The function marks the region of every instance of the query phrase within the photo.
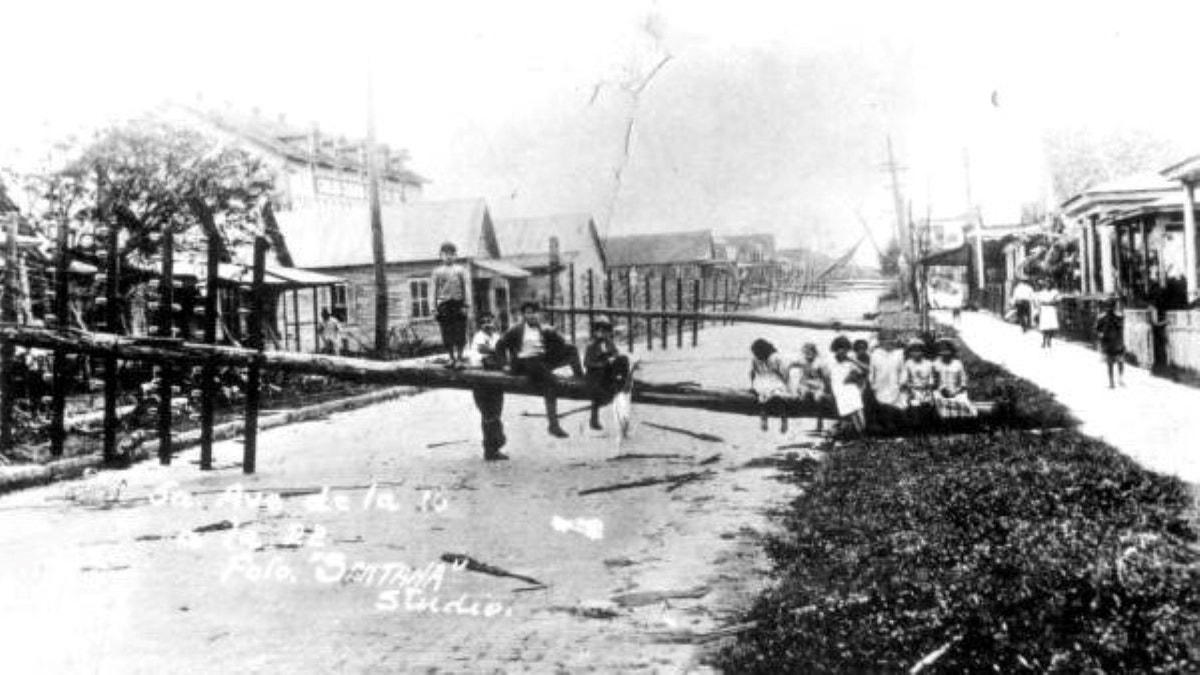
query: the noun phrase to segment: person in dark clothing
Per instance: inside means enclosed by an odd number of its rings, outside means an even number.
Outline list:
[[[484,386],[480,386],[473,389],[474,402],[480,414],[483,438],[484,457],[486,461],[501,461],[510,458],[499,451],[506,443],[502,418],[504,399],[504,393],[502,389]],[[478,316],[479,328],[472,341],[472,361],[477,360],[477,364],[488,370],[495,370],[501,368],[500,359],[496,353],[495,346],[499,338],[495,325],[494,316],[489,312],[483,312]]]
[[[584,377],[578,351],[573,345],[567,344],[563,337],[551,327],[542,325],[540,304],[530,301],[522,304],[522,321],[507,331],[496,344],[496,352],[510,366],[513,373],[526,376],[543,389],[549,434],[563,439],[569,435],[560,427],[557,412],[557,394],[554,387],[553,370],[569,365],[575,377]]]
[[[599,421],[599,410],[601,406],[611,402],[614,396],[626,383],[630,373],[630,363],[628,357],[620,353],[613,340],[612,324],[606,319],[600,318],[592,322],[592,338],[586,350],[584,362],[588,384],[592,392],[590,426],[594,431],[603,429]]]
[[[1110,388],[1114,388],[1114,364],[1118,371],[1119,384],[1123,387],[1125,383],[1123,379],[1125,346],[1124,341],[1124,321],[1122,316],[1116,314],[1116,300],[1110,299],[1104,303],[1105,312],[1098,319],[1095,326],[1095,333],[1097,337],[1098,349],[1102,352],[1106,364]]]

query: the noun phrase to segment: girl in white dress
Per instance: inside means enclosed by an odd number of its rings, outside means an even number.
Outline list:
[[[1059,321],[1057,307],[1059,300],[1059,292],[1048,283],[1043,283],[1041,288],[1035,295],[1035,299],[1038,309],[1038,327],[1043,337],[1042,346],[1045,350],[1051,348],[1052,339],[1059,329]]]
[[[860,385],[865,379],[866,375],[864,367],[854,359],[850,358],[851,346],[849,339],[844,336],[838,336],[831,344],[831,351],[835,357],[829,365],[829,374],[830,388],[836,404],[838,413],[844,424],[849,424],[861,435],[865,428],[865,417],[863,411],[862,389]]]
[[[777,411],[780,418],[780,431],[786,433],[788,426],[788,419],[786,413],[786,401],[792,397],[788,384],[788,371],[791,364],[786,361],[769,341],[759,338],[750,345],[753,356],[750,373],[751,388],[759,403],[762,431],[768,430],[768,416]]]

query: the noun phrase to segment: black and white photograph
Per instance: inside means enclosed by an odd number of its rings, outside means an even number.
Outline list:
[[[322,1],[13,0],[0,5],[0,619],[0,672],[15,675],[430,673],[956,674],[960,673],[1200,673],[1200,91],[1194,83],[1200,4],[1178,0],[1140,2],[576,0]]]

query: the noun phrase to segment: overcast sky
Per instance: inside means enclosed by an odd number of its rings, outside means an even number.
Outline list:
[[[966,206],[968,156],[972,193],[990,222],[1013,221],[1021,203],[1045,198],[1049,186],[1039,141],[1048,129],[1080,127],[1150,129],[1200,152],[1200,118],[1189,66],[1197,3],[997,2],[701,2],[697,0],[257,3],[208,0],[204,3],[24,2],[4,10],[0,57],[5,77],[0,115],[0,164],[23,164],[36,156],[39,140],[141,110],[167,97],[251,108],[354,137],[365,133],[367,63],[373,63],[380,139],[411,152],[413,169],[431,179],[426,198],[485,197],[497,217],[588,211],[610,234],[712,228],[722,232],[775,231],[782,243],[838,250],[859,239],[861,213],[881,241],[892,231],[891,195],[884,163],[889,135],[903,167],[903,188],[918,214],[953,215]],[[637,96],[632,92],[666,57],[670,57]],[[629,116],[635,119],[627,155],[625,149]]]

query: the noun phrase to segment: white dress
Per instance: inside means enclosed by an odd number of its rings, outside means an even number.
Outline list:
[[[837,406],[838,415],[842,417],[855,413],[863,408],[862,391],[857,383],[847,381],[851,374],[860,372],[857,366],[849,359],[842,361],[834,359],[828,365],[830,376],[830,387]]]
[[[1041,331],[1055,331],[1059,330],[1059,322],[1057,308],[1057,304],[1059,301],[1059,295],[1057,291],[1052,289],[1048,289],[1037,293],[1035,297],[1039,309],[1038,316],[1038,329]]]

